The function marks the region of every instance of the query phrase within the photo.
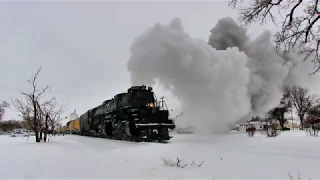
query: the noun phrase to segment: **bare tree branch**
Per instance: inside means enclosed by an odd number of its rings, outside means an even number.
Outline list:
[[[8,102],[4,101],[1,103],[0,104],[0,121],[1,121],[5,113],[5,108],[9,108],[10,106],[10,104]]]
[[[58,104],[55,97],[52,97],[52,98],[46,101],[44,101],[40,106],[39,102],[37,102],[37,106],[39,110],[39,114],[41,115],[41,119],[43,119],[44,120],[42,128],[44,131],[44,141],[48,140],[47,139],[47,136],[49,132],[53,132],[58,123],[61,119],[57,118],[64,112],[65,107],[64,105],[58,106]],[[48,129],[51,127],[51,130]]]
[[[40,67],[34,75],[28,80],[26,81],[31,84],[32,88],[31,92],[22,92],[23,97],[24,100],[17,99],[13,100],[12,101],[13,106],[20,112],[22,117],[35,132],[36,138],[36,142],[40,142],[39,134],[37,133],[41,130],[41,126],[43,119],[43,117],[41,113],[41,108],[39,107],[39,103],[44,96],[46,92],[49,88],[49,85],[44,88],[39,90],[37,87],[37,80],[40,73],[42,69],[42,67]]]
[[[272,22],[276,25],[278,24],[272,11],[277,6],[280,14],[280,10],[285,12],[285,17],[283,21],[280,21],[281,27],[279,31],[275,33],[276,51],[285,55],[294,52],[302,56],[304,61],[309,60],[314,64],[315,70],[310,75],[314,74],[320,70],[320,57],[319,53],[320,41],[320,5],[319,0],[308,1],[298,0],[252,0],[250,5],[243,7],[239,7],[239,21],[244,25],[250,25],[258,20],[261,23],[265,23],[267,17],[270,17]],[[229,0],[229,6],[235,9],[239,6],[240,3],[243,4],[243,0]],[[302,13],[298,10],[303,10]]]
[[[308,136],[308,131],[310,136],[318,136],[318,134],[320,130],[320,104],[318,100],[314,105],[315,106],[311,107],[307,114],[308,114],[306,119],[305,122],[305,123],[310,127],[306,128],[307,134]]]
[[[301,128],[302,130],[304,127],[304,118],[305,116],[315,104],[316,102],[317,104],[318,100],[315,95],[309,95],[308,89],[302,87],[296,86],[294,86],[290,88],[289,94],[290,94],[289,96],[293,105],[297,112],[298,116],[300,120]]]

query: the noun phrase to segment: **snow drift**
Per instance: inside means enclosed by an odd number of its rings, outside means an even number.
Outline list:
[[[219,20],[216,26],[212,29],[208,42],[190,37],[184,30],[180,18],[175,18],[168,25],[156,24],[134,40],[131,49],[131,55],[127,64],[131,79],[132,85],[144,85],[153,86],[157,83],[173,93],[180,100],[184,116],[176,122],[178,127],[193,126],[196,132],[207,133],[219,133],[227,131],[237,122],[247,120],[253,115],[261,115],[279,104],[281,98],[284,85],[295,83],[296,79],[294,69],[298,68],[298,60],[291,58],[283,58],[276,53],[271,42],[271,33],[266,31],[254,40],[250,40],[246,30],[238,25],[232,18],[228,17]]]

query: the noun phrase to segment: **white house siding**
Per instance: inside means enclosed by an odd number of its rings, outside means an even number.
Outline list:
[[[249,122],[251,123],[246,123],[238,124],[239,130],[242,132],[246,132],[247,127],[251,126],[253,125],[256,129],[257,130],[262,130],[265,124],[266,123],[260,122]]]

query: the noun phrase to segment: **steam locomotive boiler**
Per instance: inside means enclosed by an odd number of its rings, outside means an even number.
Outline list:
[[[80,116],[80,134],[86,136],[90,136],[131,141],[152,141],[156,140],[160,141],[172,139],[169,135],[169,129],[174,129],[175,125],[171,119],[169,119],[169,112],[162,97],[160,102],[158,101],[151,87],[147,87],[143,85],[141,86],[133,86],[128,89],[126,93],[121,93],[114,96],[114,98],[104,101],[101,105],[89,110]]]

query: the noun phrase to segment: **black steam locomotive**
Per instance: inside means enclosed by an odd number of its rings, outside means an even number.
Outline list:
[[[130,141],[152,141],[159,140],[157,141],[170,140],[171,136],[169,136],[169,129],[174,129],[175,125],[171,119],[169,119],[169,112],[162,97],[160,102],[158,101],[151,87],[147,87],[143,85],[141,86],[134,86],[128,89],[127,93],[121,93],[114,96],[114,98],[105,101],[100,105],[88,111],[80,116],[80,135],[107,138]]]

